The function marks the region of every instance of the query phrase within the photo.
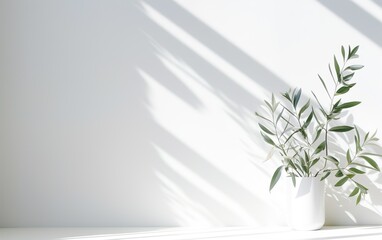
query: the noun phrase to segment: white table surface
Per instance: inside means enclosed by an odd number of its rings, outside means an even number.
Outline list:
[[[213,240],[217,239],[230,240],[267,239],[278,239],[286,240],[290,239],[297,240],[302,239],[311,240],[326,239],[330,240],[345,239],[375,239],[382,240],[382,226],[335,226],[327,227],[317,231],[293,231],[284,227],[270,227],[264,228],[242,227],[206,228],[0,228],[0,240],[127,240],[132,239],[136,240],[140,239],[149,240],[195,240],[204,239]]]

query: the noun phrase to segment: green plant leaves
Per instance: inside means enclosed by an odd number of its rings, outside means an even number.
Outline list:
[[[280,178],[282,169],[285,167],[283,166],[279,166],[275,171],[272,177],[269,189],[270,192],[276,184]]]
[[[298,116],[300,118],[303,113],[310,105],[310,100],[308,100],[304,106],[300,109]]]
[[[335,186],[338,187],[343,185],[349,178],[347,177],[345,177],[343,178],[336,183]]]
[[[341,87],[340,89],[338,89],[336,93],[337,95],[347,93],[350,89],[350,87],[346,86]]]
[[[338,170],[335,175],[336,177],[340,177],[344,176],[344,175],[341,170]]]
[[[349,197],[353,197],[354,196],[358,193],[360,189],[357,187],[355,187],[353,191],[350,193]]]
[[[263,125],[260,123],[259,124],[260,128],[265,132],[271,135],[275,135],[275,133],[274,133],[267,128]]]
[[[290,89],[289,91],[281,94],[283,96],[290,102],[292,102],[292,100],[290,96]]]
[[[300,88],[297,92],[293,97],[293,105],[295,109],[296,109],[296,108],[301,96],[302,89]]]
[[[352,163],[351,162],[350,150],[348,148],[346,155],[346,159],[348,164]]]
[[[353,127],[344,125],[342,126],[338,126],[330,128],[329,131],[336,132],[347,132],[352,130],[353,129],[355,128]]]
[[[343,80],[346,82],[350,80],[351,80],[355,73],[353,71],[353,73],[343,76]]]
[[[351,165],[359,166],[365,168],[373,170],[376,170],[372,167],[370,167],[360,163],[352,162]]]
[[[266,135],[265,136],[262,132],[261,134],[262,136],[267,143],[271,145],[275,146],[275,144],[273,140]]]
[[[357,198],[356,202],[357,206],[360,202],[362,194],[360,193]]]
[[[324,107],[313,91],[312,99],[302,99],[302,88],[296,88],[281,94],[285,99],[277,102],[274,94],[268,101],[264,101],[265,105],[264,116],[256,113],[260,121],[259,126],[261,135],[266,143],[272,145],[272,149],[280,153],[282,160],[282,165],[275,170],[270,181],[269,192],[273,189],[281,177],[283,169],[291,178],[294,185],[296,184],[296,177],[311,176],[319,176],[322,181],[332,174],[338,177],[335,187],[343,186],[348,181],[356,184],[349,197],[357,196],[357,205],[367,192],[367,188],[357,183],[353,177],[368,172],[364,168],[381,171],[372,154],[367,153],[367,144],[375,144],[377,138],[368,133],[361,137],[356,126],[338,125],[331,122],[340,119],[343,110],[357,106],[362,102],[356,101],[342,102],[340,98],[344,94],[348,93],[355,84],[351,81],[357,70],[362,69],[362,65],[350,64],[348,60],[357,57],[358,46],[347,51],[344,46],[341,46],[341,56],[334,54],[333,61],[329,65],[329,70],[334,84],[329,84],[319,74],[318,77],[326,93],[330,99],[330,105]],[[339,160],[335,158],[337,149],[333,148],[327,149],[328,143],[334,140],[330,137],[336,133],[347,132],[356,129],[354,133],[355,143],[355,150],[350,149],[345,153],[347,165],[343,167],[339,164]],[[311,171],[318,166],[321,159],[325,161],[324,167],[317,171]]]
[[[326,145],[326,141],[322,141],[324,142],[320,143],[314,152],[314,154],[317,154],[325,149]]]
[[[360,156],[360,158],[362,158],[366,161],[372,166],[374,170],[379,171],[380,171],[380,169],[378,165],[372,158],[365,156]]]
[[[338,159],[334,158],[336,157],[331,156],[327,156],[326,159],[330,161],[336,165],[340,164],[339,163]]]
[[[336,109],[341,109],[350,108],[358,105],[362,102],[358,101],[354,101],[345,103],[342,104],[337,106]]]
[[[349,66],[345,69],[357,70],[361,69],[365,66],[361,65],[352,65],[350,66]]]
[[[365,172],[356,168],[350,168],[349,171],[350,171],[357,174],[364,174]]]
[[[341,82],[341,73],[339,65],[337,60],[335,56],[334,57],[334,64],[337,77],[338,82]]]
[[[312,110],[305,122],[302,127],[303,128],[307,128],[308,127],[310,123],[313,118],[314,114],[314,111]]]
[[[348,59],[352,58],[357,52],[359,48],[359,46],[357,46],[352,50],[350,52],[350,45],[349,48],[349,54]]]
[[[321,177],[320,181],[321,181],[328,177],[331,173],[332,172],[326,172],[323,177]]]

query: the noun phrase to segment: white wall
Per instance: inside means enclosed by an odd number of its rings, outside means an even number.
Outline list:
[[[377,0],[349,1],[252,1],[248,0],[116,1],[52,1],[2,0],[0,4],[0,204],[0,226],[177,226],[200,225],[267,225],[284,224],[284,191],[282,183],[269,195],[268,188],[270,175],[278,164],[277,159],[263,163],[268,147],[260,140],[253,113],[270,93],[283,91],[290,87],[301,86],[308,95],[309,91],[320,87],[315,74],[327,74],[326,66],[342,44],[360,45],[360,62],[366,66],[356,77],[359,83],[350,96],[363,102],[350,117],[364,130],[375,130],[382,121],[380,109],[382,83],[382,2]],[[351,190],[344,188],[333,198],[331,188],[327,200],[327,224],[382,224],[381,175],[377,174],[361,180],[370,186],[370,196],[358,207],[344,196]]]

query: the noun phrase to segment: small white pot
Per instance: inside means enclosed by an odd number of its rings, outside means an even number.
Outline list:
[[[291,179],[288,179],[287,184],[288,206],[288,222],[290,227],[296,230],[315,230],[319,229],[324,225],[325,219],[325,185],[324,181],[320,181],[320,177],[296,177],[296,186],[294,187]]]

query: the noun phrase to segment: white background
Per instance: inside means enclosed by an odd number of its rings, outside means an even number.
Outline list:
[[[252,1],[248,0],[116,1],[53,1],[1,0],[0,5],[0,227],[37,226],[168,226],[285,225],[284,185],[280,183],[270,195],[268,188],[271,174],[280,163],[276,156],[270,161],[263,163],[269,149],[261,140],[253,113],[260,108],[263,99],[292,87],[303,87],[304,97],[310,96],[310,89],[323,95],[317,72],[328,78],[327,65],[343,45],[360,45],[358,62],[366,66],[355,77],[358,84],[348,95],[349,99],[363,101],[343,121],[357,124],[365,131],[373,131],[381,126],[382,60],[382,2],[375,0],[351,1]],[[346,184],[343,189],[331,190],[334,179],[329,179],[327,202],[326,224],[382,224],[381,174],[376,174],[358,179],[370,187],[370,195],[356,208],[353,200],[346,197],[351,190]],[[349,142],[339,139],[346,148]]]

